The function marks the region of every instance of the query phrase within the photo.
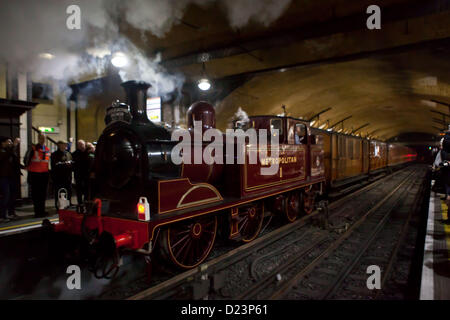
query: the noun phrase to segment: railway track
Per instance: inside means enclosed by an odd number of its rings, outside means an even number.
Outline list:
[[[404,221],[391,224],[386,228],[388,222],[392,222],[392,217],[399,205],[412,189],[423,181],[424,172],[413,177],[413,174],[405,179],[402,183],[391,192],[375,207],[362,216],[351,228],[321,254],[306,266],[299,271],[288,281],[271,293],[269,299],[334,299],[377,298],[381,290],[372,291],[367,288],[366,281],[368,277],[365,266],[383,266],[383,275],[380,288],[383,288],[385,283],[388,278],[411,218],[412,213],[420,197],[420,192],[416,193],[415,200],[407,206],[409,213]],[[390,252],[389,256],[377,255],[372,254],[377,246],[383,246],[381,252]],[[409,182],[409,178],[413,178],[413,182]]]
[[[337,248],[361,223],[390,199],[403,187],[414,172],[414,168],[407,167],[379,180],[330,204],[328,208],[324,206],[311,214],[262,236],[254,241],[229,251],[206,262],[197,268],[174,276],[151,287],[133,295],[128,299],[200,299],[204,298],[215,299],[246,299],[274,297],[279,297],[288,292],[294,284],[295,279],[299,280],[303,276],[298,276],[298,268],[303,266],[303,272],[314,269],[312,265],[308,268],[308,263],[302,263],[319,256],[324,258],[323,252]],[[386,190],[393,190],[387,194]],[[294,277],[288,275],[293,272]],[[360,214],[365,211],[365,215]]]

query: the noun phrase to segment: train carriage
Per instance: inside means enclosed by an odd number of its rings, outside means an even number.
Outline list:
[[[416,160],[416,152],[411,148],[398,144],[388,144],[384,142],[329,131],[316,128],[311,128],[312,134],[321,138],[323,142],[324,163],[325,167],[325,174],[328,190],[334,189],[346,186],[357,181],[379,173],[390,167],[398,166]]]
[[[416,152],[410,148],[400,144],[396,144],[392,143],[393,144],[389,144],[388,155],[388,166],[393,167],[404,164],[405,163],[410,162],[415,160],[417,156]]]

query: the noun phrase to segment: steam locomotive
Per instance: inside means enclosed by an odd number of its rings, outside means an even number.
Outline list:
[[[309,214],[313,211],[316,199],[332,184],[346,178],[361,176],[375,169],[381,169],[389,166],[386,148],[395,150],[396,164],[415,160],[414,151],[404,147],[391,148],[387,144],[310,128],[308,123],[296,118],[280,116],[251,116],[247,126],[257,130],[264,129],[271,135],[276,130],[279,140],[279,154],[275,157],[270,144],[265,146],[266,158],[259,158],[256,163],[249,162],[250,156],[261,153],[261,147],[256,143],[247,143],[243,145],[244,162],[230,164],[208,163],[192,164],[185,162],[178,165],[171,160],[177,141],[172,141],[170,132],[150,122],[146,114],[147,82],[128,81],[122,84],[127,96],[126,104],[117,102],[107,109],[105,120],[107,125],[99,139],[96,152],[94,198],[83,207],[59,209],[59,222],[49,226],[56,232],[80,236],[90,242],[117,254],[129,250],[149,257],[156,248],[172,265],[184,269],[196,267],[206,259],[212,249],[218,233],[235,240],[250,242],[258,237],[265,217],[274,215],[283,216],[287,222],[294,222],[301,214]],[[187,112],[189,131],[193,135],[194,121],[202,121],[202,130],[215,128],[215,112],[213,107],[205,102],[195,102]],[[350,163],[354,170],[338,156],[345,155],[339,149],[343,144],[341,137],[352,140],[353,145],[359,144],[359,153],[351,155]],[[270,175],[262,175],[260,170],[275,162],[278,166],[277,173]],[[203,141],[201,147],[203,151],[210,142]],[[236,152],[240,145],[236,143],[234,147]],[[223,158],[228,150],[223,149]]]

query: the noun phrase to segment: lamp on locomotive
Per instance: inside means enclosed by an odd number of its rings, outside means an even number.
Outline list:
[[[138,220],[143,221],[149,221],[150,219],[150,210],[148,201],[146,197],[140,197],[139,201],[137,205],[138,216]]]

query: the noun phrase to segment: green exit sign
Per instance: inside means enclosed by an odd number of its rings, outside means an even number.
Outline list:
[[[44,133],[58,133],[59,131],[59,127],[38,127],[39,130]]]

